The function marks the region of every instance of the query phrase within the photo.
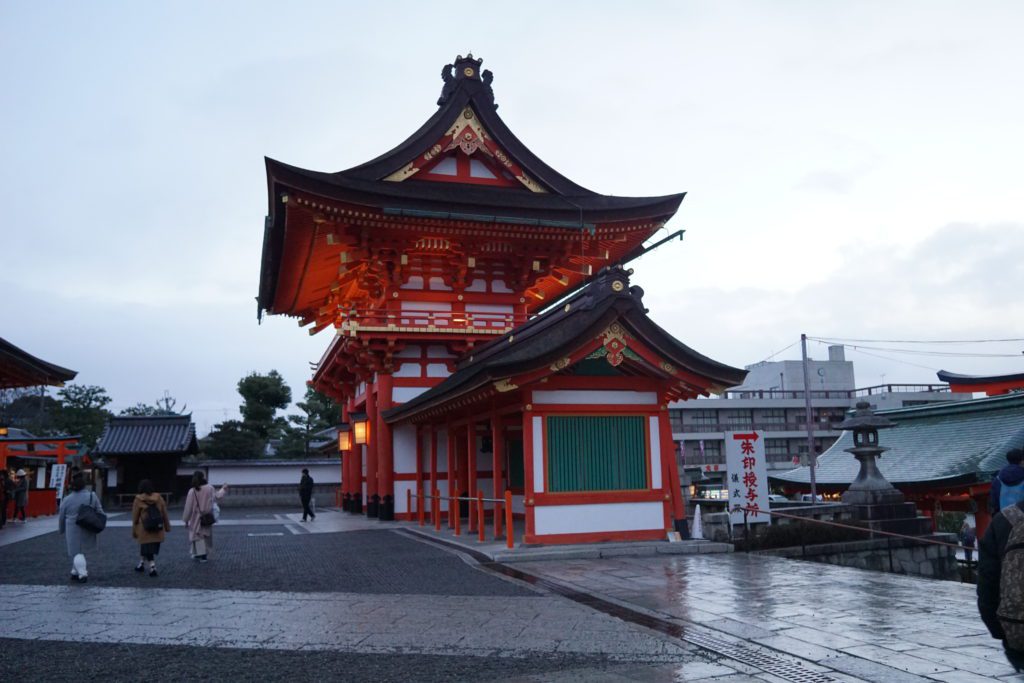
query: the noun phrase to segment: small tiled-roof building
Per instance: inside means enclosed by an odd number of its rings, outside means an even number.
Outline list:
[[[1008,450],[1024,446],[1024,392],[1009,395],[878,412],[898,425],[881,433],[879,443],[888,449],[878,460],[878,469],[928,516],[939,510],[977,510],[979,532],[987,523],[986,509],[991,478],[1006,462],[1005,456]],[[819,457],[816,478],[818,491],[836,492],[845,490],[858,474],[858,460],[844,450],[853,446],[851,432],[844,432],[832,447]],[[809,490],[809,468],[801,467],[787,472],[771,475],[770,479],[790,492]]]
[[[183,457],[197,453],[198,447],[194,425],[190,414],[160,416],[117,416],[109,419],[91,456],[94,460],[101,459],[107,469],[106,490],[107,494],[129,494],[137,492],[138,484],[144,479],[151,479],[157,492],[174,493],[178,466]]]

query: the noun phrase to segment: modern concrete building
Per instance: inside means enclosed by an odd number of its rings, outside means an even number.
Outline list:
[[[724,441],[726,432],[756,429],[762,432],[769,470],[788,470],[806,460],[807,450],[806,410],[802,361],[775,361],[758,363],[747,367],[748,373],[743,385],[731,388],[720,396],[672,403],[669,412],[674,441],[684,467],[695,475],[698,468],[704,477],[691,477],[691,482],[698,478],[711,489],[717,487],[725,471]],[[810,360],[813,435],[817,452],[824,453],[841,434],[834,427],[859,400],[868,400],[873,410],[883,410],[971,399],[971,393],[952,393],[948,384],[889,384],[856,388],[853,362],[846,361],[843,346],[831,346],[828,360]]]

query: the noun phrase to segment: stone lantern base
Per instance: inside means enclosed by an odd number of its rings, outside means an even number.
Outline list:
[[[857,478],[841,496],[842,503],[850,505],[857,519],[870,529],[910,535],[923,535],[932,533],[932,522],[929,518],[917,515],[916,504],[905,502],[904,495],[887,481],[876,466],[876,459],[885,449],[877,447],[859,447],[848,449],[860,462],[861,466]]]

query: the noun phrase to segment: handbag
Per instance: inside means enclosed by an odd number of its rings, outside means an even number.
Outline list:
[[[96,533],[102,532],[105,528],[107,521],[107,515],[97,509],[91,504],[96,495],[91,492],[89,502],[85,504],[80,505],[76,514],[76,524],[91,532]]]

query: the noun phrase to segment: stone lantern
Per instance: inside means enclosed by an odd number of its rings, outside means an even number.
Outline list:
[[[879,445],[878,430],[895,427],[894,423],[883,417],[874,414],[868,402],[857,402],[853,415],[838,425],[839,429],[853,431],[854,447],[845,450],[855,456],[861,465],[856,478],[842,495],[842,502],[851,505],[862,506],[899,504],[904,502],[904,496],[888,482],[878,469],[877,458],[888,449]]]

